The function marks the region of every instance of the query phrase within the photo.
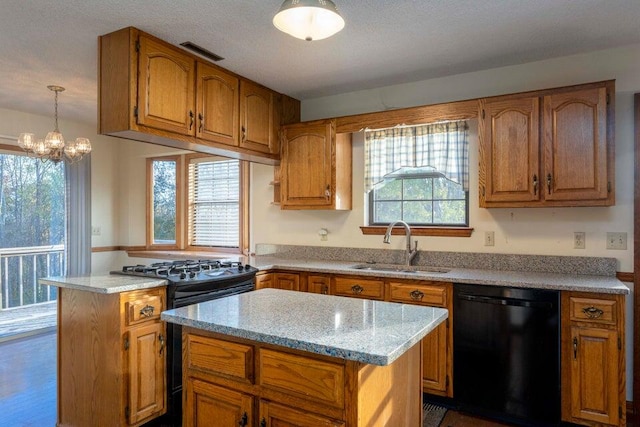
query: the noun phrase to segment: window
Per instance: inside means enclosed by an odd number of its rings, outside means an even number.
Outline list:
[[[190,246],[223,247],[238,248],[240,239],[240,160],[212,160],[206,159],[193,159],[189,164],[189,236]]]
[[[248,247],[248,168],[243,161],[210,155],[192,154],[193,155],[152,158],[148,160],[148,192],[150,212],[147,216],[147,248],[154,249],[218,250],[236,252]],[[183,214],[187,223],[183,226]],[[184,161],[185,167],[184,172],[181,167]],[[186,187],[183,195],[182,186]]]
[[[180,222],[180,213],[178,208],[181,177],[180,159],[174,156],[159,158],[149,159],[147,168],[148,180],[148,205],[150,209],[149,220],[147,226],[147,246],[151,247],[174,248],[179,248]]]
[[[464,226],[468,225],[468,193],[463,190],[461,185],[448,179],[441,173],[427,167],[399,171],[389,176],[369,193],[370,219],[370,225],[387,225],[399,219],[413,225],[431,226],[436,225],[455,225]]]
[[[37,281],[39,277],[64,275],[66,266],[64,254],[66,211],[65,194],[65,165],[28,157],[21,151],[14,151],[15,147],[0,145],[0,310],[55,300],[57,291],[55,287],[38,286]]]
[[[397,128],[365,132],[365,190],[368,195],[368,222],[370,226],[387,225],[397,220],[402,220],[414,226],[468,227],[468,149],[467,126],[465,122],[452,122],[439,124]]]

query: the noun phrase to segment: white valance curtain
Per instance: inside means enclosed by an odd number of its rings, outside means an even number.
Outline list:
[[[449,179],[462,185],[464,190],[468,191],[468,126],[466,121],[450,122],[409,127],[399,127],[365,132],[365,192],[369,192],[389,174],[402,168],[432,167]]]

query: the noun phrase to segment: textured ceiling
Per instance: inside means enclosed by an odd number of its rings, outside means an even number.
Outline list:
[[[369,88],[473,71],[631,44],[640,42],[640,0],[335,0],[346,21],[345,30],[324,41],[304,42],[280,32],[270,23],[282,0],[98,0],[2,0],[0,11],[0,107],[51,115],[53,96],[45,87],[54,83],[68,88],[60,97],[60,117],[96,123],[97,36],[128,26],[137,27],[176,45],[189,40],[226,58],[219,65],[298,99],[304,99]]]

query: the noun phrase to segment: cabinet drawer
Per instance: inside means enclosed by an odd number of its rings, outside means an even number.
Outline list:
[[[415,284],[398,283],[390,282],[390,301],[426,305],[428,306],[447,307],[446,288],[442,286],[435,286]]]
[[[194,369],[206,372],[210,374],[227,376],[247,382],[251,382],[254,378],[253,371],[253,360],[254,348],[249,345],[240,344],[212,338],[189,334],[187,337],[186,352],[190,355],[187,368]]]
[[[576,297],[570,297],[570,319],[573,321],[592,322],[616,325],[618,308],[615,300],[586,298]]]
[[[345,370],[343,365],[318,360],[301,356],[289,354],[267,349],[261,349],[259,353],[259,382],[263,387],[273,389],[294,396],[304,398],[316,403],[321,402],[337,408],[344,408]]]
[[[339,277],[335,279],[335,295],[343,296],[358,297],[370,299],[376,299],[380,300],[384,299],[384,282],[379,280],[358,279],[348,278],[341,278]]]
[[[135,325],[149,321],[160,319],[160,314],[165,308],[164,303],[165,293],[164,288],[155,290],[129,293],[130,294],[123,294],[125,315],[125,322],[127,326]]]

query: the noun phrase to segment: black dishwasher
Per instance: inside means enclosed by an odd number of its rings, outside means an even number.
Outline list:
[[[555,291],[463,284],[454,284],[454,388],[455,402],[461,410],[494,417],[524,425],[556,425],[560,423],[560,363],[559,340],[559,293]]]

